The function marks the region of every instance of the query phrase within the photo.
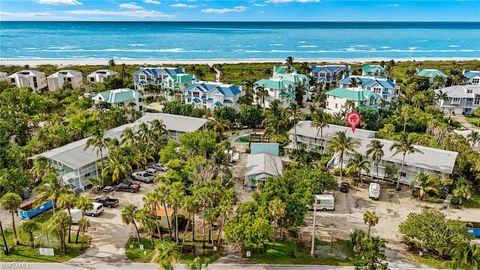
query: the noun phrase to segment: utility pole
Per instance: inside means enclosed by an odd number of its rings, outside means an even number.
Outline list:
[[[310,253],[311,257],[314,257],[315,242],[315,238],[316,220],[316,213],[317,199],[318,198],[314,197],[314,208],[313,221],[312,238],[311,247],[311,251]]]
[[[5,235],[1,221],[0,219],[0,232],[2,235],[3,240],[4,244],[4,251],[5,255],[9,254],[8,244],[7,243]]]

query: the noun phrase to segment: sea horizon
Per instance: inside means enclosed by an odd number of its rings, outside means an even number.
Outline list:
[[[377,22],[331,21],[308,22],[304,21],[265,22],[261,21],[148,21],[1,21],[0,26],[0,59],[12,61],[19,60],[53,60],[58,59],[71,60],[120,59],[141,61],[206,60],[270,60],[283,59],[288,56],[304,59],[382,59],[453,58],[480,59],[480,22],[449,22],[381,21]]]

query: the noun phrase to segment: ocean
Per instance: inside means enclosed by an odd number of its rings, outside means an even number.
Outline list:
[[[414,58],[444,58],[453,57],[480,58],[480,22],[312,22],[0,22],[0,59],[5,60],[46,59],[108,59],[193,60],[284,59],[288,56],[307,59]]]

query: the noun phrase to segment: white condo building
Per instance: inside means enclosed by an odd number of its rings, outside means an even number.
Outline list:
[[[66,82],[70,83],[73,89],[79,89],[82,85],[83,82],[82,73],[77,71],[71,70],[61,70],[47,77],[49,91],[54,91],[63,88]]]
[[[30,89],[35,92],[39,92],[47,86],[47,79],[45,73],[35,70],[23,70],[13,74],[8,77],[13,84],[20,88],[26,87]]]
[[[91,73],[87,76],[87,81],[91,83],[100,83],[104,81],[107,77],[116,75],[117,73],[117,72],[110,70],[103,69],[101,70],[97,70]]]

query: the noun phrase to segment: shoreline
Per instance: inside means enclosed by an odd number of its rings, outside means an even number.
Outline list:
[[[116,64],[137,65],[164,65],[187,64],[205,64],[209,65],[218,64],[230,64],[253,63],[283,63],[286,59],[211,59],[181,60],[141,59],[114,59]],[[462,57],[413,57],[411,58],[325,58],[311,59],[295,58],[295,62],[322,63],[345,63],[349,64],[386,61],[394,60],[396,62],[429,61],[480,61],[480,58]],[[41,65],[54,65],[58,67],[62,67],[76,65],[107,65],[110,59],[21,59],[17,60],[13,59],[0,59],[0,66],[21,66],[28,65],[31,67],[35,67]]]

